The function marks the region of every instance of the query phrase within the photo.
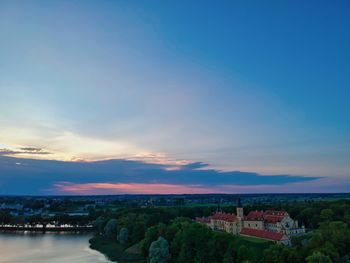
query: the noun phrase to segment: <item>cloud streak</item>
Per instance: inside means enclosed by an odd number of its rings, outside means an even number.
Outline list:
[[[195,193],[234,192],[241,187],[252,188],[262,186],[279,186],[311,182],[321,178],[291,175],[264,175],[252,172],[233,171],[225,172],[209,168],[207,163],[197,162],[182,165],[154,164],[140,161],[120,159],[91,162],[71,162],[30,159],[0,156],[0,183],[3,187],[5,193],[38,194],[63,194],[97,194],[138,193]]]
[[[71,183],[67,182],[62,182],[54,184],[54,189],[62,193],[81,194],[189,194],[196,193],[200,194],[211,193],[216,190],[207,186],[197,185],[189,185],[167,184],[144,184],[132,183],[128,184],[118,183],[98,183],[76,184]]]
[[[28,154],[33,155],[47,155],[52,153],[41,148],[31,147],[20,147],[22,148],[12,149],[4,148],[0,149],[0,156],[2,155],[6,156],[19,155],[24,155]]]
[[[89,195],[104,194],[102,195],[125,194],[203,194],[218,193],[225,194],[240,193],[244,194],[251,193],[315,193],[320,192],[325,193],[344,192],[348,192],[350,188],[350,184],[346,181],[338,183],[328,179],[321,179],[316,181],[318,182],[312,181],[280,185],[215,185],[211,186],[199,185],[158,184],[151,183],[147,184],[128,183],[130,184],[112,183],[88,183],[84,184],[65,182],[59,182],[54,184],[51,191],[55,191],[60,194]]]

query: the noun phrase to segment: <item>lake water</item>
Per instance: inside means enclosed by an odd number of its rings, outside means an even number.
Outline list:
[[[88,240],[92,236],[88,234],[79,234],[37,233],[4,233],[0,232],[0,263],[65,263],[111,263],[103,255],[96,251],[90,249]]]

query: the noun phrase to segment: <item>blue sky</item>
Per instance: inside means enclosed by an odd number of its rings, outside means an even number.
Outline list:
[[[129,171],[141,163],[161,165],[172,180],[165,180],[143,173],[145,180],[129,180],[122,183],[141,184],[154,183],[179,187],[168,191],[186,191],[194,187],[200,192],[209,191],[208,184],[216,185],[211,190],[216,192],[239,191],[256,192],[285,190],[290,191],[350,191],[350,186],[346,183],[350,175],[350,108],[349,104],[350,56],[349,3],[345,1],[200,1],[101,1],[0,1],[0,156],[13,164],[12,169],[16,171],[16,165],[38,158],[44,163],[35,163],[39,167],[54,160],[66,163],[92,163],[112,159],[131,161]],[[53,180],[46,180],[42,185],[28,184],[28,193],[50,189],[51,193],[69,189],[61,186],[88,184],[84,189],[94,189],[91,184],[104,184],[101,191],[124,192],[121,185],[121,177],[104,177],[96,173],[92,180],[79,180],[63,176],[66,171]],[[215,173],[238,171],[257,174],[259,181],[247,176],[245,181],[235,180],[238,174],[230,174],[225,184],[234,187],[229,191],[219,182],[215,183]],[[18,178],[8,179],[9,169],[0,163],[0,187],[4,188],[15,183]],[[203,180],[195,180],[181,167],[199,162],[209,165],[195,169]],[[119,166],[111,166],[108,174],[120,174]],[[179,182],[175,170],[188,175]],[[282,179],[280,175],[296,176],[299,180]],[[213,179],[209,180],[205,173],[214,168]],[[36,173],[27,173],[30,178],[36,179],[41,176]],[[26,193],[20,187],[12,193]],[[46,177],[50,174],[52,167],[45,170]],[[268,176],[276,175],[274,184]]]

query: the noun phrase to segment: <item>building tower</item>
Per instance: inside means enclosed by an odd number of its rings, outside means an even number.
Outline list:
[[[237,206],[236,210],[237,216],[237,232],[240,233],[243,227],[244,214],[243,209],[241,202],[240,197],[238,197],[237,202]]]
[[[221,205],[221,201],[220,199],[217,203],[217,207],[216,211],[217,213],[222,212]]]
[[[243,208],[241,202],[240,197],[238,197],[237,202],[237,206],[236,210],[237,214],[237,218],[240,220],[243,220],[244,215]]]

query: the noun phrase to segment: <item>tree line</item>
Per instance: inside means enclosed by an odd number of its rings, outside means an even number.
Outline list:
[[[217,207],[179,207],[145,208],[126,208],[116,212],[104,211],[96,221],[96,226],[98,233],[128,245],[139,244],[143,255],[147,262],[156,263],[174,262],[181,263],[189,262],[202,263],[232,263],[236,262],[267,263],[294,262],[299,263],[333,262],[337,263],[350,262],[350,220],[350,200],[339,200],[337,201],[299,202],[286,204],[268,205],[257,205],[244,207],[246,213],[253,210],[275,209],[288,211],[293,218],[297,219],[309,229],[309,234],[292,240],[294,246],[290,247],[267,242],[259,244],[244,242],[243,238],[224,233],[213,231],[203,225],[196,223],[193,219],[198,216],[209,216]],[[222,207],[225,212],[233,212],[235,207]],[[127,235],[127,239],[120,239]]]

